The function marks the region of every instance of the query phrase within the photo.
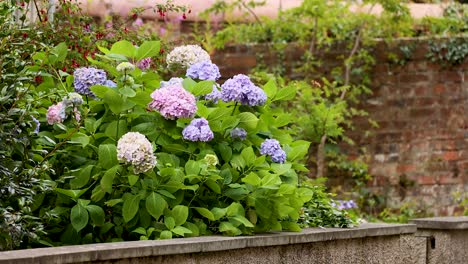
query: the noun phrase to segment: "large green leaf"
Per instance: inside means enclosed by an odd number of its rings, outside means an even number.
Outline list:
[[[247,130],[252,130],[256,128],[259,120],[253,113],[247,112],[243,112],[239,114],[238,113],[239,122],[239,126],[244,128]]]
[[[268,97],[269,98],[274,98],[277,92],[277,87],[276,83],[274,79],[270,79],[263,87],[263,89]]]
[[[113,44],[110,50],[111,55],[112,54],[116,54],[123,55],[129,58],[135,58],[137,54],[137,50],[135,46],[130,42],[126,40],[121,40],[123,41],[119,41]]]
[[[76,173],[77,175],[74,179],[70,180],[70,187],[73,189],[77,189],[81,188],[87,184],[90,178],[92,170],[94,167],[94,165],[89,165],[82,168],[78,171]]]
[[[188,206],[178,205],[173,208],[172,213],[175,221],[175,225],[178,226],[183,224],[187,221],[188,215]]]
[[[95,226],[102,226],[104,223],[105,219],[105,215],[104,211],[100,206],[94,205],[87,205],[86,208],[89,213],[90,216],[92,221]]]
[[[167,208],[167,203],[165,199],[160,195],[154,192],[152,192],[146,199],[146,208],[149,214],[155,218],[157,221],[163,213],[165,208]]]
[[[208,81],[203,81],[199,82],[195,85],[191,91],[195,96],[199,96],[207,94],[211,92],[212,92],[214,83],[213,81],[206,80]]]
[[[209,220],[214,221],[215,221],[215,218],[212,212],[205,208],[197,207],[193,208],[201,215]]]
[[[115,145],[111,144],[101,144],[103,145],[99,145],[98,154],[98,160],[100,165],[105,169],[109,169],[114,166],[118,165],[117,154],[117,150]]]
[[[101,177],[100,185],[103,191],[110,193],[112,192],[112,188],[113,182],[117,173],[117,172],[120,167],[120,165],[117,165],[111,168],[106,171],[105,172],[102,178]]]
[[[139,195],[128,195],[124,200],[123,206],[122,209],[122,213],[124,221],[127,223],[132,220],[135,216],[139,209],[140,197]]]
[[[78,232],[82,230],[88,223],[89,217],[87,210],[82,205],[78,204],[76,204],[71,210],[70,215],[71,223],[74,229]]]
[[[160,41],[146,41],[141,44],[141,46],[137,49],[136,58],[134,58],[138,61],[149,57],[153,57],[159,55],[160,49]]]

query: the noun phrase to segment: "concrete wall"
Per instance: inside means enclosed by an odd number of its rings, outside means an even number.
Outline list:
[[[350,156],[356,155],[358,149],[365,148],[370,164],[370,171],[374,178],[370,185],[375,193],[387,198],[385,206],[399,208],[403,202],[415,202],[421,209],[427,209],[427,213],[437,215],[449,215],[460,214],[463,209],[460,205],[460,200],[455,198],[455,193],[468,194],[468,59],[456,66],[446,66],[439,62],[432,62],[427,56],[431,39],[406,39],[389,45],[384,42],[378,42],[372,53],[376,61],[371,71],[373,95],[362,98],[361,108],[369,112],[369,116],[379,124],[379,128],[372,128],[367,121],[368,117],[355,120],[355,130],[347,133],[358,145],[348,149]],[[303,77],[292,70],[300,61],[305,49],[292,43],[284,48],[284,56],[280,58],[274,50],[265,45],[240,45],[228,47],[214,54],[214,60],[220,67],[223,77],[227,78],[237,73],[247,73],[260,63],[273,66],[284,62],[287,77],[298,79]],[[318,80],[323,76],[329,76],[333,68],[343,62],[339,57],[348,52],[346,47],[336,47],[325,53],[320,53],[322,64],[315,76],[308,76]],[[390,53],[396,54],[403,58],[400,47],[412,47],[413,51],[403,66],[388,59]],[[331,186],[349,186],[350,177],[330,177]],[[365,136],[365,130],[371,131],[370,136]],[[445,41],[441,39],[434,41]]]

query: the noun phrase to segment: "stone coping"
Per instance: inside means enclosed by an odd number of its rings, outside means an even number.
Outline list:
[[[468,229],[468,216],[462,216],[458,217],[440,217],[422,218],[410,220],[410,223],[415,224],[418,229],[454,229],[458,230],[463,229]]]
[[[138,241],[94,244],[83,245],[8,251],[0,252],[0,264],[45,263],[68,263],[100,261],[164,255],[173,255],[230,250],[253,247],[275,246],[315,242],[346,239],[395,235],[416,233],[416,226],[412,224],[395,224],[365,223],[358,227],[346,229],[334,228],[311,228],[298,232],[278,232],[248,236],[235,237],[213,236],[159,240]]]

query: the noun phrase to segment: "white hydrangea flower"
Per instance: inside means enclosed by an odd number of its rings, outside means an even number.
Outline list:
[[[182,66],[188,69],[192,65],[199,62],[206,61],[211,61],[210,55],[202,48],[197,45],[186,45],[180,46],[175,48],[168,54],[166,59],[168,66]]]
[[[116,70],[120,72],[129,72],[134,70],[135,68],[136,67],[132,64],[128,62],[123,62],[118,65],[117,64]]]
[[[153,153],[153,148],[150,142],[146,138],[143,134],[136,132],[128,132],[120,138],[117,144],[117,157],[119,161],[124,163],[133,165],[133,169],[135,174],[143,173],[148,171],[152,169],[156,164],[156,158]]]

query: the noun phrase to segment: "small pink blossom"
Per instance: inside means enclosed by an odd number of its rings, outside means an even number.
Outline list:
[[[48,109],[46,116],[47,120],[49,125],[52,125],[56,123],[62,123],[65,119],[66,117],[65,108],[62,103],[63,102],[60,102],[55,105],[50,106]]]

